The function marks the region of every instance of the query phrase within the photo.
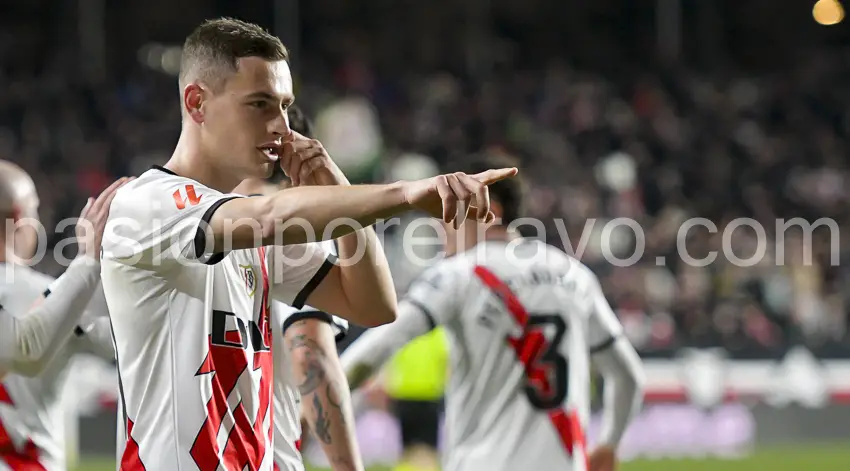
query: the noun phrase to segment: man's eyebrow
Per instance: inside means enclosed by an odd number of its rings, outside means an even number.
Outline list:
[[[276,96],[268,92],[258,91],[259,92],[254,92],[248,95],[246,98],[253,99],[263,99],[277,101],[278,99]]]
[[[261,99],[273,101],[282,101],[288,104],[292,104],[294,101],[294,97],[290,95],[286,95],[282,97],[279,97],[271,93],[263,91],[258,91],[250,94],[245,98],[250,99]]]

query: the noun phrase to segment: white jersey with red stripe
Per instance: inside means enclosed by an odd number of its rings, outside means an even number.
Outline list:
[[[124,471],[169,469],[210,471],[273,470],[273,405],[274,373],[273,347],[277,339],[271,312],[272,299],[300,307],[332,266],[335,258],[316,243],[210,253],[204,231],[217,208],[240,195],[224,194],[158,166],[121,188],[113,201],[103,245],[102,278],[113,326],[126,437],[120,465]]]
[[[70,335],[63,347],[59,348],[44,370],[36,377],[26,377],[11,373],[5,375],[0,383],[0,471],[60,471],[66,469],[64,424],[61,396],[69,370],[68,366],[75,353],[100,353],[85,334],[85,329],[78,327],[75,333]],[[51,285],[55,280],[51,277],[24,266],[0,263],[0,269],[4,270],[4,278],[0,290],[1,315],[24,315],[43,293],[49,295]],[[99,288],[79,324],[86,325],[92,322],[95,315],[106,315],[101,293]]]
[[[437,263],[412,284],[402,306],[402,312],[420,313],[395,322],[410,323],[410,339],[439,324],[445,327],[451,362],[451,373],[446,392],[446,445],[442,467],[445,471],[544,469],[586,471],[584,432],[590,416],[590,352],[595,348],[605,348],[621,332],[621,326],[603,296],[597,279],[587,267],[553,247],[534,241],[484,242],[472,249]],[[367,357],[374,344],[364,343],[358,352],[358,339],[343,355],[343,364],[355,370],[358,356]]]

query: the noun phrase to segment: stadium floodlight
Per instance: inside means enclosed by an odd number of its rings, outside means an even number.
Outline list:
[[[840,23],[844,17],[844,10],[842,5],[839,0],[818,0],[813,8],[813,16],[816,22],[822,25],[832,25]]]

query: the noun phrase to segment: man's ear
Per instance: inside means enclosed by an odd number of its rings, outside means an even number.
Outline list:
[[[198,124],[204,123],[204,115],[202,110],[202,106],[206,95],[206,91],[201,84],[195,83],[187,84],[183,91],[183,107],[186,113],[192,120]]]

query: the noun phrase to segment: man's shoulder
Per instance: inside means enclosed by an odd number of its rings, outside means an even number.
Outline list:
[[[446,289],[456,282],[457,278],[457,274],[464,270],[471,271],[474,264],[464,257],[455,256],[443,259],[423,270],[413,281],[410,287],[414,287],[426,285],[438,290]]]
[[[112,208],[125,206],[136,207],[140,204],[147,203],[160,203],[164,202],[176,205],[178,208],[182,205],[189,204],[196,200],[200,200],[203,196],[214,197],[222,196],[221,192],[206,186],[193,179],[181,176],[163,167],[154,166],[118,190]]]

